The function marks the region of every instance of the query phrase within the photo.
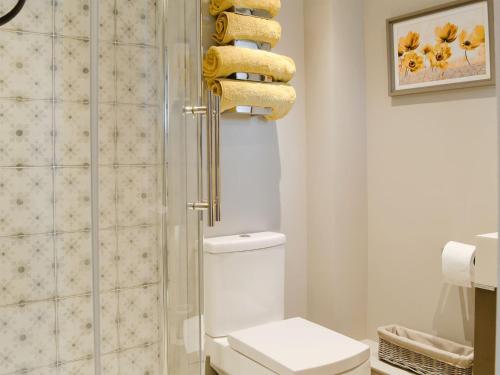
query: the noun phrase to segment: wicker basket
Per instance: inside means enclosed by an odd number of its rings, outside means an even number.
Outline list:
[[[423,375],[472,375],[473,361],[473,348],[468,347],[416,331],[397,326],[379,327],[379,358],[384,361],[415,373]]]

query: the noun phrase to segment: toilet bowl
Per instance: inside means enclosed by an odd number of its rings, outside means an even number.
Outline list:
[[[204,276],[205,308],[205,352],[212,368],[220,375],[334,375],[338,374],[353,375],[369,375],[371,371],[369,361],[370,351],[367,345],[301,318],[284,319],[284,301],[285,235],[277,233],[266,232],[205,239]]]

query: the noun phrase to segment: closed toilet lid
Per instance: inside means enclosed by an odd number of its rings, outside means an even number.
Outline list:
[[[318,325],[300,318],[296,318],[263,325],[235,332],[228,336],[230,347],[280,375],[330,375],[339,374],[354,369],[368,360],[370,355],[370,351],[367,345]]]

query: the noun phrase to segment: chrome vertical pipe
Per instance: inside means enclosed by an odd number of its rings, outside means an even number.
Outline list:
[[[213,227],[215,223],[215,210],[214,205],[215,201],[214,176],[214,156],[213,147],[214,109],[214,101],[213,94],[209,91],[207,95],[207,119],[206,124],[207,168],[207,175],[208,197],[208,226]]]
[[[215,157],[214,155],[215,163],[215,221],[220,223],[221,219],[221,154],[221,137],[220,114],[220,96],[214,96],[214,117],[215,147]]]

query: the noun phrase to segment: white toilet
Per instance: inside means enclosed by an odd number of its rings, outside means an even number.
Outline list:
[[[283,234],[267,232],[253,234],[205,239],[204,285],[205,295],[205,351],[212,368],[221,375],[333,375],[337,374],[354,375],[369,375],[371,371],[369,360],[370,355],[369,346],[301,318],[284,320],[285,238]]]

